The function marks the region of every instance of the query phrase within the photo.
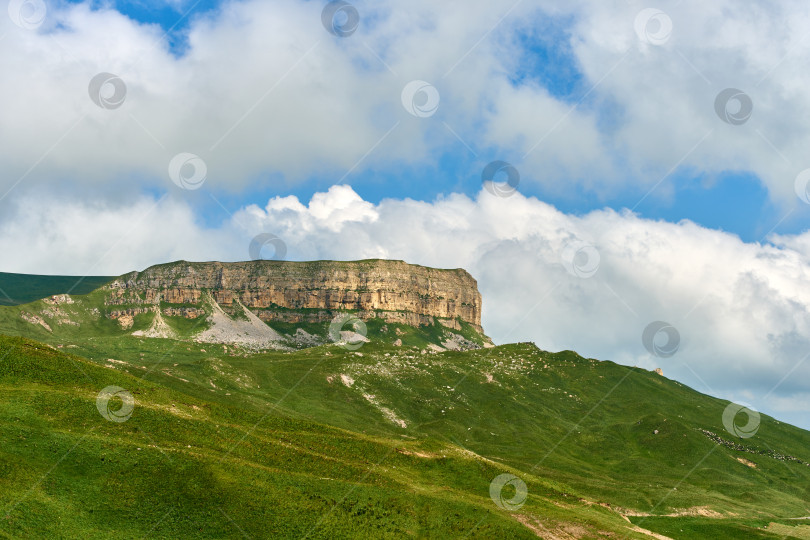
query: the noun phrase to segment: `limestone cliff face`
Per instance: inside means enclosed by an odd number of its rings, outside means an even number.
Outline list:
[[[169,314],[179,314],[192,318],[203,312],[188,307],[203,302],[207,291],[222,306],[244,305],[265,321],[306,322],[325,322],[334,317],[330,311],[343,310],[358,311],[363,318],[379,317],[387,321],[417,326],[439,322],[454,329],[458,327],[457,317],[481,331],[481,298],[475,279],[462,269],[446,270],[413,265],[400,261],[369,260],[349,262],[327,261],[306,262],[258,261],[231,263],[196,263],[180,262],[152,267],[144,271],[125,275],[110,284],[107,305],[155,304],[161,302],[179,307],[163,309]]]

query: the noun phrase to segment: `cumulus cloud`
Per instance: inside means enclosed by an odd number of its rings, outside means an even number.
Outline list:
[[[526,187],[536,182],[566,195],[583,188],[606,196],[631,186],[645,191],[678,165],[711,174],[729,170],[751,171],[762,178],[776,200],[795,202],[792,179],[804,168],[810,130],[802,120],[809,109],[807,49],[801,46],[810,17],[810,5],[802,2],[757,2],[742,9],[730,0],[706,5],[686,2],[666,8],[673,29],[666,39],[646,43],[637,32],[640,3],[581,0],[565,4],[543,0],[503,6],[483,1],[465,1],[461,18],[456,3],[430,1],[357,3],[362,23],[355,35],[342,39],[329,35],[321,24],[320,2],[247,0],[226,2],[210,14],[194,18],[188,31],[188,47],[179,58],[169,51],[161,28],[135,22],[110,9],[90,9],[87,4],[54,4],[39,30],[20,29],[3,16],[0,97],[5,117],[0,130],[0,159],[4,163],[0,197],[15,185],[42,187],[69,182],[104,187],[107,199],[132,185],[168,187],[167,166],[177,152],[194,152],[208,163],[208,186],[225,191],[277,176],[294,183],[315,175],[342,175],[367,168],[431,163],[460,140],[481,154],[502,156],[520,167]],[[565,26],[571,66],[583,74],[578,90],[570,96],[554,94],[531,76],[515,81],[521,58],[533,55],[532,26],[550,21]],[[437,114],[417,119],[402,108],[400,92],[414,78],[433,83],[442,97]],[[740,89],[752,98],[755,112],[744,125],[728,125],[715,114],[714,97],[728,86]],[[125,81],[128,95],[119,109],[102,109],[88,97],[88,81],[99,72],[111,72]]]
[[[730,170],[754,172],[781,204],[797,204],[793,180],[807,166],[805,149],[810,145],[807,48],[803,46],[810,13],[807,2],[755,2],[742,9],[730,0],[672,5],[647,26],[639,2],[522,2],[510,6],[475,0],[460,3],[427,1],[357,3],[362,23],[356,34],[340,40],[321,26],[321,2],[244,0],[229,2],[190,23],[187,48],[179,57],[168,50],[161,28],[135,22],[111,9],[90,9],[88,4],[53,4],[39,30],[23,29],[0,16],[2,122],[0,126],[0,199],[6,208],[0,221],[0,247],[7,256],[3,270],[83,274],[115,274],[169,260],[245,260],[251,237],[265,231],[282,237],[293,259],[397,258],[424,265],[467,268],[478,280],[484,297],[484,326],[497,341],[532,340],[549,350],[576,349],[581,354],[654,368],[709,393],[745,400],[804,426],[810,401],[809,323],[810,233],[773,237],[760,245],[695,225],[644,220],[631,213],[605,210],[574,217],[522,194],[500,199],[483,191],[474,199],[452,193],[431,202],[387,199],[374,205],[340,184],[304,203],[295,197],[274,197],[266,206],[248,205],[219,226],[202,225],[196,210],[175,194],[157,198],[143,194],[169,191],[168,163],[179,152],[197,153],[207,164],[206,190],[236,191],[260,181],[293,184],[319,174],[341,182],[360,170],[398,171],[403,165],[431,167],[459,143],[475,155],[505,158],[521,169],[523,188],[539,184],[559,194],[595,193],[601,196],[656,187],[656,196],[668,193],[667,174],[684,166],[708,176]],[[551,21],[565,29],[568,68],[583,76],[570,95],[550,88],[531,74],[516,78],[524,58],[536,54],[533,27]],[[670,358],[655,358],[642,346],[641,333],[653,321],[668,321],[682,336],[678,352]],[[402,88],[417,78],[434,84],[441,98],[437,113],[421,118],[408,113],[402,103]],[[126,97],[120,107],[102,108],[89,95],[88,82],[101,71],[118,75],[126,85]],[[737,88],[751,98],[754,113],[738,126],[721,120],[714,99],[725,88]],[[91,199],[43,195],[79,189]],[[734,115],[739,101],[720,108]]]
[[[303,203],[295,197],[273,198],[263,208],[254,205],[243,208],[216,229],[200,226],[185,203],[171,198],[147,199],[122,206],[101,206],[79,202],[37,200],[22,204],[0,224],[0,250],[13,255],[7,263],[11,270],[35,272],[45,269],[68,274],[117,274],[173,259],[202,260],[246,260],[250,239],[261,233],[275,234],[286,242],[288,258],[296,260],[386,258],[439,267],[465,267],[478,281],[484,300],[483,325],[497,343],[531,340],[546,350],[573,349],[584,355],[652,369],[661,367],[665,374],[707,393],[744,401],[778,417],[805,426],[810,399],[810,340],[810,256],[807,249],[809,233],[792,237],[774,237],[770,243],[744,243],[734,235],[704,228],[688,221],[673,223],[643,219],[629,212],[595,211],[582,216],[570,216],[539,200],[519,194],[504,199],[482,190],[475,199],[455,194],[429,202],[389,199],[371,205],[346,185],[335,186]],[[654,321],[666,321],[680,332],[680,346],[672,357],[654,356],[642,345],[643,330]]]

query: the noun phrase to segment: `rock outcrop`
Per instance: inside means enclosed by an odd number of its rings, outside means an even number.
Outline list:
[[[460,329],[459,319],[481,331],[481,298],[475,279],[462,269],[448,270],[430,268],[390,260],[365,260],[349,262],[329,261],[301,262],[271,261],[190,263],[185,261],[155,266],[141,272],[134,272],[120,277],[105,287],[109,291],[105,304],[113,306],[151,305],[163,303],[163,314],[191,318],[201,314],[206,291],[220,306],[236,308],[240,302],[263,321],[302,322],[320,323],[332,320],[335,311],[354,310],[361,319],[379,318],[389,322],[418,326],[439,323],[450,328]],[[131,313],[129,309],[117,312]]]

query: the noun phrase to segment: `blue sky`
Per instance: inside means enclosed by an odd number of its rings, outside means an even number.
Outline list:
[[[749,242],[761,242],[769,233],[796,234],[810,228],[810,211],[794,211],[772,201],[766,188],[754,172],[730,170],[712,174],[690,167],[679,167],[662,182],[662,188],[649,195],[647,187],[632,185],[602,196],[579,186],[564,191],[544,189],[542,184],[524,182],[519,189],[526,195],[536,197],[568,213],[581,215],[600,208],[631,209],[642,217],[676,222],[687,219],[704,226],[732,233]],[[460,142],[432,156],[432,162],[415,167],[397,162],[388,168],[359,169],[343,180],[365,199],[375,203],[385,198],[409,198],[429,201],[452,192],[474,196],[481,188],[479,172],[490,160],[507,159],[525,175],[542,176],[542,171],[521,168],[519,152],[506,157],[496,149],[474,146],[475,156]],[[561,102],[586,110],[594,105],[590,83],[581,71],[570,44],[573,18],[569,15],[547,17],[520,25],[511,39],[520,43],[521,55],[513,60],[509,79],[514,86],[539,86]],[[113,1],[115,9],[137,22],[159,25],[166,33],[172,55],[181,57],[187,52],[189,27],[197,17],[214,15],[222,2],[215,0],[188,0],[176,6],[155,1]],[[295,195],[303,201],[333,185],[342,173],[308,176],[289,183],[283,176],[271,171],[256,178],[241,192],[213,190],[214,196],[232,212],[247,204],[259,203],[275,196]],[[209,197],[196,197],[204,224],[213,226],[229,216]],[[611,123],[620,112],[601,106],[601,122]],[[95,2],[95,7],[106,8],[109,2]]]
[[[92,0],[89,4],[96,9],[107,9],[111,7],[135,21],[142,23],[159,25],[167,35],[168,42],[173,53],[179,56],[185,52],[188,46],[187,33],[189,26],[195,18],[208,14],[216,10],[223,3],[218,0],[180,0],[176,2],[141,0],[124,1],[118,0]],[[65,0],[69,3],[77,4],[88,3],[82,0]]]
[[[810,224],[810,216],[781,209],[773,204],[760,180],[751,173],[727,172],[709,180],[692,170],[674,172],[666,181],[675,189],[670,197],[651,196],[644,199],[645,190],[633,189],[619,196],[603,199],[581,190],[565,196],[524,185],[520,188],[523,195],[536,197],[569,214],[579,215],[607,207],[619,210],[626,208],[645,218],[675,222],[686,219],[706,227],[736,234],[745,242],[762,242],[770,233],[791,234],[803,232]],[[351,175],[343,181],[366,200],[376,203],[385,198],[425,200],[430,201],[450,193],[463,193],[473,198],[480,190],[481,179],[477,169],[469,170],[470,161],[465,151],[460,150],[442,155],[434,167],[422,167],[417,169],[373,170]],[[241,193],[215,192],[216,197],[231,213],[246,204],[262,202],[277,196],[296,195],[301,201],[308,201],[314,193],[325,191],[336,181],[332,176],[313,178],[300,185],[277,188],[280,179],[269,179],[275,187],[263,188],[262,183]],[[201,197],[197,201],[207,209],[203,214],[208,224],[213,225],[229,217],[216,203]],[[489,161],[475,160],[482,169]],[[459,168],[468,173],[459,175]]]

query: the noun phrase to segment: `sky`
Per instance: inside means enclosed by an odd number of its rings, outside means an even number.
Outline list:
[[[573,0],[359,2],[214,0],[115,1],[11,0],[0,22],[0,109],[0,228],[1,272],[112,276],[170,260],[246,260],[251,240],[262,233],[279,237],[290,260],[394,258],[431,266],[467,269],[478,281],[484,300],[483,325],[496,342],[532,341],[545,350],[573,349],[586,356],[654,369],[703,392],[741,403],[810,429],[810,189],[810,140],[808,79],[810,6],[803,2],[668,2]]]

